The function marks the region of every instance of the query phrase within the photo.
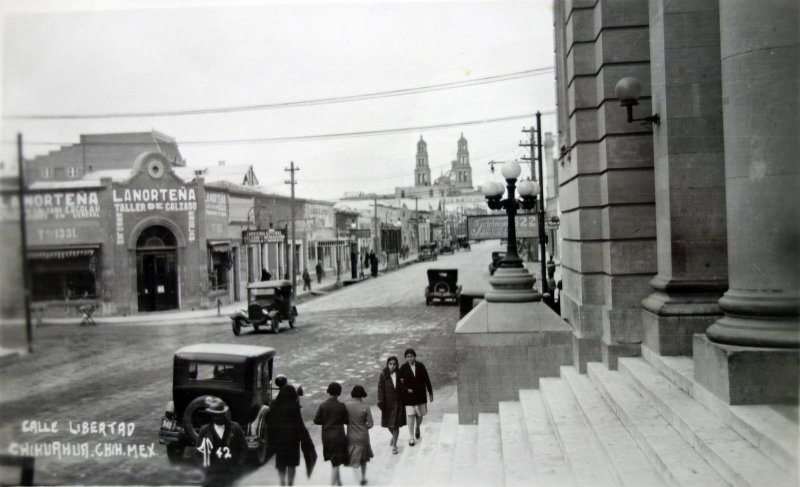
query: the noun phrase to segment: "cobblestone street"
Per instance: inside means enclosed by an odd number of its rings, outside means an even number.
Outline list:
[[[171,399],[172,357],[175,350],[187,344],[205,342],[255,344],[276,348],[275,371],[304,386],[303,413],[309,425],[319,403],[327,397],[324,392],[329,381],[341,381],[346,392],[357,383],[363,384],[369,393],[366,403],[375,406],[377,377],[388,355],[400,356],[406,347],[413,346],[430,371],[435,389],[454,388],[456,367],[453,331],[458,320],[458,306],[424,306],[425,269],[429,267],[456,267],[464,269],[458,282],[479,287],[489,277],[484,265],[468,264],[475,262],[488,263],[489,243],[470,252],[440,257],[437,262],[415,264],[305,302],[298,307],[300,316],[295,330],[284,327],[280,334],[247,331],[238,337],[233,335],[226,317],[214,324],[147,326],[134,324],[79,327],[72,325],[48,326],[36,329],[36,354],[24,356],[0,369],[2,384],[2,452],[25,448],[27,444],[70,443],[78,450],[60,457],[53,451],[41,452],[36,461],[36,482],[52,484],[182,484],[199,482],[200,474],[188,457],[180,466],[169,465],[164,447],[158,444],[158,425],[166,403]],[[91,421],[106,423],[105,435],[91,429]],[[108,425],[130,425],[123,435]],[[82,422],[88,422],[86,434],[81,431]]]

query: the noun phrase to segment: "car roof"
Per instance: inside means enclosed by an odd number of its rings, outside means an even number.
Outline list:
[[[274,348],[251,345],[225,344],[217,343],[200,343],[183,347],[176,351],[175,355],[186,359],[203,360],[211,360],[224,357],[244,359],[249,358],[265,357],[269,358],[275,355],[276,351]]]
[[[265,281],[255,282],[248,284],[247,289],[269,289],[280,288],[292,285],[290,281],[286,280],[272,280],[270,281]]]
[[[427,275],[432,275],[436,273],[442,273],[453,274],[457,275],[458,273],[458,269],[454,268],[431,268],[427,269]]]

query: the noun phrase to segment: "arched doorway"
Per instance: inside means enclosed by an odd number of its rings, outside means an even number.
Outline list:
[[[138,238],[136,244],[138,307],[139,312],[175,309],[179,307],[178,294],[177,264],[176,257],[177,241],[175,235],[168,229],[162,226],[156,225],[144,229]]]

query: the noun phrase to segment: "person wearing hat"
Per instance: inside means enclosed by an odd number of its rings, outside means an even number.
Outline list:
[[[228,414],[229,408],[221,399],[210,395],[206,399],[206,407],[205,412],[211,421],[200,428],[196,445],[196,451],[205,473],[204,486],[230,485],[238,474],[246,459],[248,450],[247,443],[243,430],[237,423],[230,420]]]

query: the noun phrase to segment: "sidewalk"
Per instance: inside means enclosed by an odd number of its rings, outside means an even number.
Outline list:
[[[218,307],[196,310],[177,310],[141,313],[124,316],[93,316],[93,320],[99,325],[125,324],[160,325],[183,324],[189,323],[204,324],[227,322],[229,315],[247,307],[246,296],[246,290],[242,289],[245,300],[235,302]],[[325,276],[319,284],[314,276],[312,283],[312,290],[303,290],[303,282],[298,274],[297,278],[296,299],[299,304],[313,296],[323,295],[337,289],[336,269],[326,271]],[[67,325],[78,326],[81,318],[73,316],[63,318],[43,317],[40,326]],[[398,269],[415,262],[418,255],[410,254],[408,258],[400,261]],[[21,318],[14,320],[6,320],[3,324],[24,326],[24,322]],[[342,281],[351,280],[349,271],[343,269],[340,276]],[[379,268],[379,276],[396,269],[388,269],[384,263]],[[2,362],[4,350],[0,346],[0,362]],[[368,273],[364,280],[371,278]]]

